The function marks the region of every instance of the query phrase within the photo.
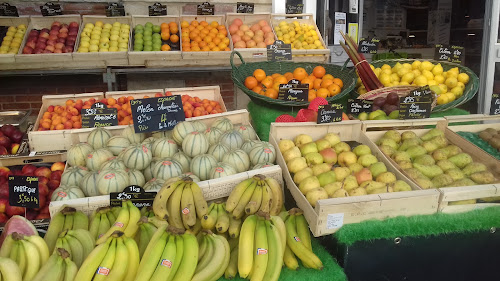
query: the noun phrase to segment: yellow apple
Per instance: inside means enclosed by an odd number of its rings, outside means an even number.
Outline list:
[[[112,25],[108,23],[107,23],[103,25],[103,29],[111,29],[112,27]]]
[[[101,36],[99,35],[101,34],[92,34],[91,37],[91,39],[99,40]]]
[[[86,36],[84,37],[83,37],[79,40],[82,42],[90,42],[91,38],[90,40],[90,37]]]
[[[111,40],[109,43],[110,47],[118,47],[119,44],[118,41],[114,40]]]
[[[125,42],[119,42],[119,43],[118,47],[121,48],[128,49],[128,44]]]
[[[109,52],[109,49],[107,48],[101,48],[100,47],[99,52]]]
[[[106,32],[102,32],[101,35],[101,39],[102,37],[109,38],[110,37],[110,33]]]
[[[117,52],[118,51],[118,47],[116,46],[110,46],[109,51],[112,52]]]
[[[101,27],[105,24],[101,21],[98,21],[95,23],[95,27]]]
[[[118,29],[121,25],[121,23],[119,22],[114,22],[113,25],[113,27],[118,27]]]
[[[120,38],[119,37],[117,34],[113,34],[115,35],[112,35],[108,38],[110,38],[110,41],[116,41]]]
[[[107,37],[101,37],[99,41],[101,43],[108,43],[109,42],[109,38]]]
[[[80,47],[78,50],[78,52],[82,53],[86,53],[90,51],[89,50],[87,47]]]
[[[93,29],[94,27],[95,26],[91,23],[87,23],[84,27],[84,28],[88,28]]]
[[[121,52],[125,52],[129,50],[126,48],[119,48],[118,51]]]
[[[83,41],[80,43],[80,47],[87,48],[91,45],[90,44],[88,41]]]
[[[90,52],[97,52],[99,49],[98,45],[90,45],[88,49],[89,49]]]
[[[101,42],[99,45],[99,49],[109,49],[109,47],[110,47],[108,42]]]
[[[99,40],[97,39],[91,39],[90,41],[90,45],[98,45],[99,44]]]
[[[118,36],[120,34],[119,30],[111,30],[110,34],[111,36],[115,35]]]
[[[120,28],[122,29],[126,29],[130,30],[130,26],[127,24],[122,24]]]

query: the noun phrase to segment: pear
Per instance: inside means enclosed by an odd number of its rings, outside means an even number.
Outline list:
[[[417,135],[412,131],[406,131],[401,134],[401,141],[403,141],[408,139],[417,138]]]
[[[414,163],[413,166],[422,173],[422,174],[431,179],[435,177],[436,176],[443,174],[443,172],[439,166],[435,165],[427,165],[429,166],[418,164],[419,163]]]
[[[295,146],[294,142],[292,140],[286,139],[281,139],[279,143],[279,150],[283,153],[289,149]]]
[[[420,138],[424,141],[425,141],[429,140],[437,136],[444,136],[444,132],[441,130],[437,128],[434,128],[430,130]]]
[[[479,137],[484,140],[487,141],[488,141],[493,138],[493,135],[486,131],[483,131],[479,133]]]
[[[348,166],[348,167],[351,172],[351,173],[355,173],[359,171],[364,168],[361,164],[357,163],[354,163]]]
[[[395,130],[388,130],[383,136],[383,138],[386,138],[394,140],[396,143],[400,143],[401,141],[401,136],[399,132]]]
[[[327,171],[317,176],[318,179],[321,187],[323,187],[330,183],[334,182],[336,181],[336,177],[334,172],[332,171]]]
[[[472,186],[477,184],[469,178],[464,178],[460,180],[458,180],[453,182],[450,186]]]
[[[377,110],[370,112],[368,116],[368,119],[371,120],[378,120],[380,119],[375,119],[379,116],[385,116],[385,112],[381,110]]]
[[[446,150],[446,149],[442,148],[444,149],[439,149],[435,150],[432,154],[432,157],[436,160],[434,161],[446,160],[448,158],[448,154]]]
[[[371,190],[371,191],[367,193],[370,194],[377,194],[393,192],[393,191],[392,187],[386,186],[385,187],[377,189]]]
[[[368,119],[368,113],[366,112],[362,112],[358,115],[358,119],[362,121],[364,121]]]
[[[337,162],[337,155],[334,149],[332,148],[328,148],[324,149],[319,152],[323,158],[323,160],[325,163],[329,163],[334,164]]]
[[[300,151],[298,147],[295,146],[287,150],[283,153],[283,156],[286,162],[287,162],[295,158],[301,157],[302,156]]]
[[[365,188],[368,194],[372,194],[372,191],[375,190],[383,188],[385,188],[388,186],[384,183],[382,183],[374,181],[368,181],[364,182],[358,187]]]
[[[378,175],[382,173],[387,172],[387,168],[385,164],[382,162],[377,162],[375,163],[374,163],[369,167],[370,171],[372,174],[372,176],[376,178]]]
[[[474,162],[465,166],[462,171],[463,172],[465,176],[469,176],[474,173],[480,172],[487,171],[487,167],[484,164],[480,163]]]
[[[432,181],[426,177],[416,177],[418,178],[414,178],[414,180],[417,184],[419,186],[423,189],[427,189],[434,188]]]
[[[303,157],[305,158],[308,165],[311,166],[323,163],[323,158],[321,154],[317,152],[312,152],[307,154]]]
[[[328,171],[331,170],[332,164],[324,163],[320,164],[319,164],[312,166],[313,174],[314,175],[316,176],[323,173]]]
[[[307,166],[306,159],[303,157],[297,157],[299,158],[295,158],[287,162],[287,167],[290,173],[296,173],[306,168],[307,168]]]
[[[424,176],[420,171],[415,168],[409,168],[411,169],[406,169],[404,170],[409,177],[413,179],[420,177],[424,177]]]
[[[333,197],[334,193],[338,190],[342,188],[343,184],[342,182],[335,182],[333,183],[327,184],[324,188],[327,193],[329,197]]]
[[[443,136],[436,136],[429,141],[432,143],[433,143],[439,147],[437,148],[443,148],[447,146],[448,144],[448,140]]]
[[[299,189],[303,194],[307,194],[307,192],[313,189],[318,188],[321,186],[319,181],[317,177],[315,176],[310,176],[301,181],[299,185]]]
[[[376,181],[378,182],[387,183],[387,184],[395,182],[397,180],[395,175],[391,172],[384,172],[376,177]]]
[[[362,155],[358,158],[357,163],[361,164],[364,167],[368,167],[377,162],[378,162],[378,159],[372,154],[365,154],[363,155]]]
[[[426,141],[422,143],[422,145],[426,150],[429,153],[431,153],[439,148],[440,148],[436,143],[432,142],[432,140],[430,141]]]
[[[496,180],[494,176],[491,172],[487,171],[482,171],[484,172],[479,172],[471,174],[470,177],[471,180],[478,184],[490,184],[495,182]]]
[[[494,129],[492,128],[488,128],[484,130],[489,133],[493,136],[499,133]]]
[[[364,168],[354,174],[355,177],[358,183],[359,184],[360,184],[366,181],[370,181],[374,178],[373,177],[369,169],[368,168]]]
[[[413,139],[408,139],[402,142],[401,146],[397,149],[400,151],[405,151],[409,148],[413,146],[419,145],[423,142],[420,139],[416,138],[411,138]]]
[[[311,190],[306,194],[306,198],[310,204],[314,207],[315,207],[318,200],[328,199],[328,193],[322,188],[317,188],[312,190]]]
[[[334,192],[332,197],[334,198],[345,197],[349,197],[349,196],[348,192],[344,189],[340,189]]]
[[[453,163],[446,159],[444,159],[436,162],[437,165],[444,171],[450,170],[453,169],[457,169],[457,168]]]
[[[411,158],[409,154],[405,151],[396,151],[391,157],[392,159],[398,163],[402,161],[407,161],[411,162]]]
[[[337,181],[343,181],[347,176],[351,174],[351,172],[349,168],[347,167],[335,167],[333,170],[335,173]]]
[[[359,157],[363,155],[371,154],[371,150],[369,146],[365,145],[357,145],[352,151]]]
[[[459,147],[455,145],[449,145],[444,148],[444,149],[448,157],[450,157],[458,154],[462,152],[462,149]]]
[[[306,156],[304,155],[314,152],[318,152],[318,150],[316,144],[317,143],[311,142],[299,146],[300,151],[302,156]]]
[[[332,147],[338,143],[340,142],[340,136],[338,134],[334,133],[328,133],[324,136],[324,140],[325,139],[330,142],[331,147]]]
[[[308,143],[313,142],[313,140],[311,136],[304,134],[299,134],[299,135],[295,137],[294,142],[296,146],[299,146]]]
[[[358,196],[367,195],[367,193],[365,189],[363,188],[358,188],[354,189],[349,192],[348,192],[350,196]]]
[[[396,151],[393,147],[386,145],[383,145],[379,146],[379,148],[386,156],[391,157]]]
[[[315,141],[318,151],[320,151],[327,148],[331,148],[331,145],[329,141],[325,139],[320,139],[316,141]]]
[[[406,153],[413,159],[417,158],[419,156],[427,154],[427,152],[425,148],[419,145],[417,145],[411,147],[406,150]]]
[[[416,157],[413,163],[417,163],[423,165],[434,165],[436,163],[432,156],[427,154],[426,154]]]
[[[385,138],[381,138],[375,143],[379,146],[386,145],[391,147],[396,150],[397,148],[398,150],[398,144],[392,139]]]
[[[338,156],[341,152],[351,151],[351,148],[347,143],[343,142],[339,142],[333,146],[334,149]]]
[[[450,176],[446,174],[442,174],[437,176],[432,179],[432,183],[435,188],[445,187],[453,183],[453,178]]]
[[[306,168],[294,174],[293,181],[297,184],[298,184],[304,179],[308,177],[313,176],[313,172],[311,168],[309,167]]]
[[[394,192],[409,191],[411,191],[412,190],[410,185],[404,181],[400,180],[397,180],[397,181],[391,184],[392,189],[393,187]]]
[[[341,152],[338,156],[338,164],[341,166],[347,167],[352,164],[357,162],[357,156],[351,151],[343,151],[345,152]]]
[[[351,175],[350,175],[346,177],[343,182],[343,188],[348,191],[352,190],[358,187],[359,186],[357,180],[355,176]]]
[[[406,169],[413,168],[413,166],[412,162],[408,161],[401,161],[399,162],[398,163],[399,167],[404,170]]]
[[[453,180],[454,181],[460,180],[464,178],[465,178],[465,176],[463,172],[459,169],[457,168],[453,168],[455,169],[449,169],[445,171],[445,174],[450,176]]]
[[[453,156],[447,159],[461,169],[473,162],[472,158],[469,154],[465,153],[460,153],[458,154]]]
[[[463,200],[455,201],[448,202],[449,207],[450,206],[457,205],[461,205],[476,204],[477,202],[477,200],[475,199],[471,199],[467,200]]]

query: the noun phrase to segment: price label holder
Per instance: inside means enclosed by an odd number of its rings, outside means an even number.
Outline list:
[[[409,92],[408,96],[413,97],[417,97],[430,96],[432,95],[432,91],[431,91],[429,86],[427,85],[413,90]]]
[[[148,6],[149,17],[150,16],[166,16],[167,14],[167,9],[166,5],[162,5],[162,4],[157,2],[150,6]]]
[[[322,124],[342,121],[343,106],[340,104],[329,104],[325,105],[322,105],[318,106],[317,124]]]
[[[121,206],[123,200],[131,200],[134,205],[139,208],[152,206],[155,197],[157,192],[146,192],[142,187],[135,185],[131,185],[127,187],[121,192],[114,192],[110,193],[110,206],[113,207],[117,206]]]
[[[40,5],[40,9],[43,16],[51,16],[62,15],[62,9],[60,4],[57,4],[52,2],[48,2],[41,6]]]
[[[246,13],[253,14],[254,12],[254,3],[237,2],[237,10],[236,8],[237,13]]]
[[[13,17],[19,17],[18,11],[16,6],[13,6],[8,3],[3,3],[1,4],[0,5],[0,16]]]
[[[197,15],[214,15],[214,11],[215,9],[214,5],[213,5],[208,2],[205,2],[197,6]]]
[[[408,96],[400,98],[399,109],[399,120],[410,119],[418,119],[429,118],[431,113],[432,97],[431,95],[426,95],[424,96]]]
[[[130,100],[135,133],[140,133],[158,131],[164,131],[173,129],[177,123],[185,120],[185,114],[183,110],[182,100],[180,95],[175,95],[171,96],[167,96]]]
[[[82,128],[92,128],[110,126],[118,126],[117,109],[115,108],[108,108],[102,103],[99,102],[92,105],[90,109],[81,109],[82,121]]]
[[[490,115],[499,115],[500,113],[500,94],[498,93],[494,93],[492,94],[490,110]]]
[[[112,17],[125,16],[125,10],[123,4],[114,2],[115,3],[109,3],[106,8],[106,16],[108,17]]]
[[[361,99],[348,99],[347,104],[347,113],[349,114],[358,115],[363,112],[370,113],[372,110],[373,105],[373,101]]]
[[[380,40],[375,38],[369,39],[361,38],[358,45],[358,52],[362,53],[371,54],[377,54],[379,44]]]
[[[304,4],[286,4],[286,14],[302,14],[303,12]]]
[[[291,44],[284,44],[284,42],[280,40],[276,40],[272,45],[268,45],[267,48],[267,60],[270,61],[279,61],[292,60],[292,53]]]
[[[39,185],[38,177],[30,176],[8,176],[9,196],[9,205],[14,206],[29,208],[39,208],[39,190],[38,183]]]
[[[295,101],[300,102],[308,100],[309,84],[301,84],[299,80],[292,79],[286,84],[280,84],[279,89],[278,95],[278,99],[284,100],[287,101]]]
[[[461,64],[464,62],[465,51],[464,47],[455,45],[449,45],[435,44],[434,60],[441,61],[446,61],[454,63]]]

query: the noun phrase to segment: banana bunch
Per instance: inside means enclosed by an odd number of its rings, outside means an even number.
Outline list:
[[[223,236],[214,234],[210,230],[206,230],[199,233],[199,250],[198,263],[196,267],[195,273],[191,280],[192,281],[214,281],[219,279],[224,273],[230,261],[230,246],[227,240]]]
[[[245,214],[250,215],[255,214],[258,210],[273,215],[278,215],[281,210],[284,201],[281,186],[275,179],[261,175],[256,175],[241,182],[234,188],[226,202],[226,207],[227,211],[232,213],[233,217],[240,220]]]
[[[42,268],[41,268],[32,281],[43,281],[54,280],[73,281],[77,273],[78,269],[77,265],[70,259],[70,254],[66,250],[61,248],[57,248]]]
[[[108,207],[101,207],[97,209],[91,214],[90,219],[89,230],[92,237],[96,240],[107,232],[111,228],[111,224],[116,221],[116,217],[111,207],[107,206]]]
[[[114,231],[106,240],[105,242],[98,245],[87,257],[78,271],[74,280],[77,281],[105,280],[126,281],[132,281],[136,275],[140,260],[138,247],[133,238],[127,236],[124,232],[118,231]]]
[[[251,215],[246,218],[242,225],[238,248],[238,272],[240,277],[249,279],[252,281],[276,281],[280,276],[284,253],[286,232],[285,225],[280,217],[267,214],[259,211],[256,215]]]
[[[224,273],[225,279],[231,279],[235,278],[238,272],[238,244],[239,240],[237,239],[230,239],[229,243],[231,252],[230,253],[230,260],[228,265]]]
[[[139,249],[140,257],[142,258],[144,252],[149,242],[154,234],[157,230],[162,224],[159,224],[160,220],[155,217],[150,217],[142,216],[138,223],[139,225],[139,229],[135,236],[135,240],[137,244]],[[163,221],[166,226],[169,224],[165,221]]]
[[[201,220],[201,225],[203,229],[210,230],[215,230],[219,233],[228,233],[231,238],[238,238],[241,226],[241,219],[236,219],[229,215],[229,214],[226,210],[226,203],[212,203],[209,207],[207,213]]]
[[[156,216],[154,214],[154,212],[152,206],[146,206],[141,209],[141,216],[152,217]]]
[[[52,218],[47,231],[45,235],[44,239],[49,249],[49,252],[53,252],[55,245],[57,239],[60,233],[66,230],[70,230],[83,229],[88,230],[89,225],[89,221],[87,215],[80,211],[78,211],[74,208],[66,206],[59,212],[55,214]]]
[[[195,225],[197,225],[197,216],[200,220],[207,212],[208,207],[200,188],[190,177],[183,177],[182,179],[163,186],[157,194],[153,203],[153,209],[157,218],[162,219],[167,219],[170,225],[176,228],[191,229],[200,227]]]
[[[160,226],[153,236],[145,251],[134,280],[137,281],[190,281],[195,273],[198,261],[198,244],[196,236],[186,232],[182,229],[178,229],[170,226]]]
[[[7,257],[16,262],[22,275],[22,281],[31,281],[35,276],[43,265],[46,263],[50,256],[48,247],[43,238],[37,235],[25,236],[16,232],[14,232],[6,237],[0,249],[0,257],[7,258]]]
[[[107,241],[110,236],[117,231],[123,232],[125,236],[134,238],[139,227],[138,223],[141,216],[140,210],[129,200],[122,201],[122,206],[114,222],[108,230],[97,239],[96,244],[101,244]],[[101,220],[103,217],[101,214]]]
[[[19,267],[16,263],[16,262],[9,258],[1,257],[0,258],[0,280],[17,281],[22,281],[22,272],[21,272]]]
[[[92,251],[94,248],[95,240],[92,236],[89,231],[81,229],[75,230],[68,230],[61,233],[56,241],[54,253],[63,248],[69,255],[71,260],[76,264],[79,269],[83,262]]]
[[[309,230],[308,224],[301,209],[295,208],[287,212],[281,212],[280,217],[285,221],[286,235],[286,246],[283,259],[284,264],[291,270],[297,270],[299,266],[297,258],[300,259],[305,267],[319,270],[323,270],[323,265],[320,259],[316,256],[312,250],[310,231]]]

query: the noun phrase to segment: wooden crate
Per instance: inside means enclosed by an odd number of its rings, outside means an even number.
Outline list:
[[[182,59],[182,45],[181,50],[177,51],[153,51],[149,52],[139,51],[134,51],[132,42],[130,42],[130,48],[128,54],[129,61],[129,65],[134,65],[147,66],[151,65],[160,66],[162,62]],[[145,23],[150,22],[156,25],[160,25],[165,22],[167,23],[172,22],[176,22],[179,27],[179,43],[181,46],[180,27],[179,16],[138,16],[132,16],[132,20],[131,31],[136,25],[140,24],[144,25]],[[133,37],[129,39],[132,41]]]
[[[23,16],[19,17],[0,17],[0,26],[16,26],[23,24],[28,28],[29,25],[29,19],[31,19],[27,16]],[[4,69],[3,68],[2,64],[10,64],[15,63],[15,54],[0,54],[0,69]],[[21,45],[19,48],[21,52],[25,45]],[[27,28],[26,33],[30,33],[29,32]],[[26,34],[25,35],[24,37],[26,37]]]
[[[77,22],[81,26],[82,23],[80,15],[63,15],[59,16],[46,17],[40,16],[31,16],[29,24],[18,54],[15,57],[16,63],[26,63],[28,68],[38,68],[42,65],[48,66],[52,63],[72,62],[73,58],[71,53],[64,53],[42,54],[22,54],[22,50],[26,43],[28,36],[29,32],[33,29],[37,29],[48,28],[50,29],[51,25],[54,21],[58,21],[64,24],[68,24],[71,22]],[[77,39],[79,35],[78,32]],[[76,42],[75,47],[76,49]]]
[[[129,64],[128,59],[128,52],[111,52],[77,53],[80,43],[80,36],[85,24],[89,23],[93,24],[98,21],[102,21],[104,24],[108,23],[112,24],[115,22],[119,22],[123,24],[127,24],[131,25],[132,21],[130,16],[107,17],[105,16],[88,16],[86,15],[82,17],[82,22],[80,26],[80,30],[78,36],[75,46],[75,51],[73,54],[73,60],[79,62],[85,62],[94,61],[100,65],[104,64],[106,66],[126,66]],[[129,36],[128,49],[130,49],[132,29],[131,27]]]
[[[325,62],[329,61],[330,51],[327,47],[315,22],[312,14],[271,14],[271,20],[272,26],[276,36],[275,27],[278,26],[281,21],[286,21],[287,23],[291,23],[297,21],[300,23],[305,23],[314,26],[319,38],[318,38],[322,44],[323,49],[292,50],[292,53],[294,61],[307,62]],[[300,19],[297,17],[302,17]]]
[[[356,141],[369,146],[376,157],[387,166],[388,171],[393,172],[397,178],[409,183],[413,191],[366,195],[362,196],[339,198],[332,198],[318,201],[316,207],[312,207],[294,182],[281,153],[277,154],[277,162],[282,168],[286,185],[296,202],[298,207],[302,209],[312,232],[316,237],[334,233],[344,224],[356,223],[371,219],[381,219],[403,215],[408,216],[420,214],[432,214],[437,212],[439,196],[438,190],[422,190],[394,167],[361,130],[361,123],[357,121],[344,121],[339,123],[329,124],[303,123],[299,125],[295,123],[271,123],[270,143],[277,147],[280,139],[292,139],[296,136],[305,132],[316,140],[328,133],[338,133],[342,141]]]
[[[28,135],[30,150],[40,152],[44,151],[63,150],[69,149],[73,143],[71,139],[71,130],[61,130],[39,131],[38,130],[43,114],[50,105],[65,105],[67,99],[79,99],[86,100],[92,98],[101,99],[104,97],[104,93],[86,93],[84,94],[56,95],[46,95],[42,97],[42,106],[40,110],[34,126],[33,131],[29,132]],[[79,130],[78,128],[73,130]]]
[[[37,165],[35,164],[39,163],[45,163],[66,162],[66,152],[61,152],[53,154],[35,155],[23,156],[18,157],[6,158],[0,159],[0,167],[6,167],[22,165],[31,164]]]
[[[271,20],[271,14],[267,13],[263,14],[256,14],[234,13],[226,13],[226,27],[229,33],[229,27],[234,19],[239,18],[243,21],[244,24],[251,26],[261,20],[266,20],[272,29]],[[231,37],[231,43],[234,50],[239,52],[245,60],[247,62],[259,61],[263,61],[267,60],[267,48],[234,48],[233,42]],[[240,58],[236,56],[235,58],[238,62]]]
[[[464,131],[469,132],[478,133],[488,128],[493,128],[500,131],[500,115],[491,115],[475,114],[473,115],[446,116],[444,117],[449,123],[448,129],[454,132]],[[474,122],[478,121],[482,124],[460,125],[451,125],[455,123],[470,122]]]
[[[477,186],[454,187],[440,188],[439,191],[441,192],[439,208],[439,212],[448,213],[455,213],[471,211],[476,209],[480,209],[490,207],[500,207],[500,203],[482,203],[458,205],[450,205],[450,202],[466,200],[486,198],[495,198],[498,202],[500,199],[500,185],[479,185]]]

